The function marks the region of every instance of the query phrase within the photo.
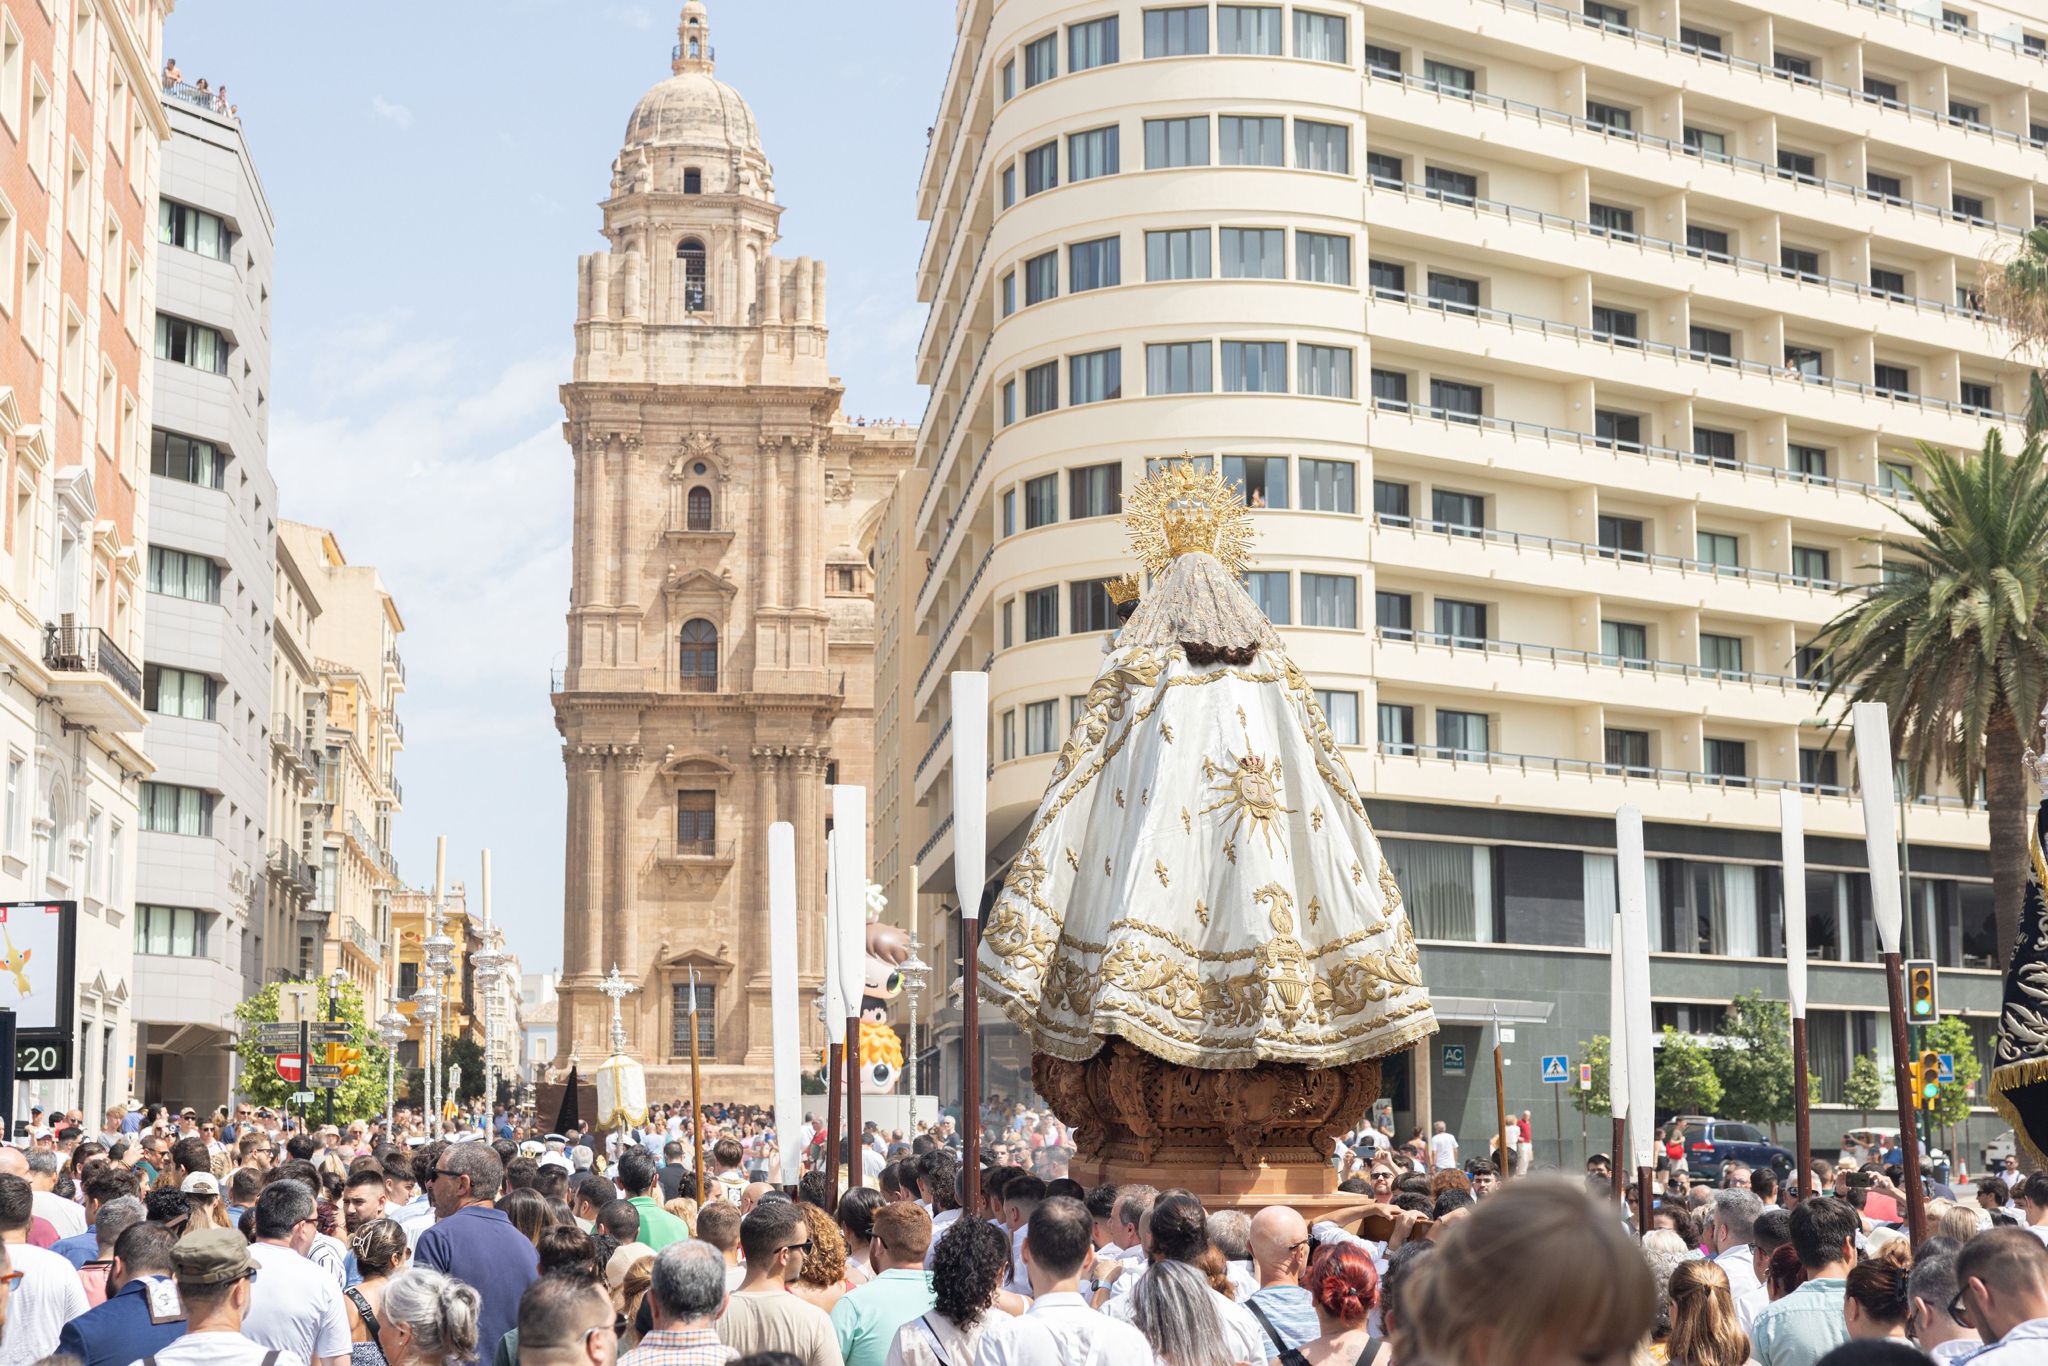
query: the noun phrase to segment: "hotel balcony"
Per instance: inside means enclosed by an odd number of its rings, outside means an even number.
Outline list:
[[[42,662],[54,673],[50,693],[63,714],[74,724],[116,732],[140,731],[145,723],[141,669],[100,628],[67,623],[45,625]]]

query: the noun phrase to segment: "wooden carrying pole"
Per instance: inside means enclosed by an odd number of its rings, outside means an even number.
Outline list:
[[[832,787],[833,835],[838,866],[835,882],[838,935],[833,948],[838,953],[844,1035],[843,1049],[847,1147],[847,1189],[864,1186],[860,1074],[860,1007],[866,980],[866,906],[868,882],[866,788],[843,784]]]
[[[975,1194],[970,1204],[978,1203],[980,1187],[979,1103],[981,1084],[978,984],[979,911],[986,872],[986,834],[988,723],[988,676],[978,671],[961,671],[950,674],[953,752],[951,770],[954,823],[954,879],[959,906],[962,965],[962,1074],[961,1117],[964,1185]]]
[[[1628,1044],[1629,1162],[1635,1170],[1638,1192],[1638,1234],[1646,1237],[1651,1221],[1648,1195],[1655,1150],[1656,1126],[1654,1064],[1650,1042],[1653,1035],[1646,898],[1646,869],[1641,812],[1633,806],[1622,806],[1616,816],[1617,897],[1622,961],[1622,981]]]
[[[771,1176],[793,1195],[797,1188],[804,1154],[796,1139],[801,1130],[802,1029],[800,1020],[794,824],[778,821],[770,826],[768,837],[770,865],[771,1000],[774,1065],[775,1128],[780,1154],[779,1170]],[[702,1115],[693,1117],[693,1131],[698,1137],[701,1200],[707,1197],[701,1191]]]
[[[1782,891],[1789,1010],[1792,1036],[1795,1121],[1795,1169],[1791,1196],[1794,1203],[1812,1195],[1812,1175],[1808,1063],[1806,1025],[1807,982],[1805,868],[1802,812],[1799,792],[1789,787],[1780,790]]]
[[[841,1120],[843,1044],[838,1034],[846,1013],[838,945],[839,934],[838,863],[837,844],[840,836],[836,825],[826,835],[826,914],[824,999],[821,1013],[827,1045],[826,1054],[827,1090],[826,1153],[823,1165],[828,1207],[836,1209],[837,1204]]]
[[[1894,783],[1887,707],[1881,703],[1857,703],[1851,708],[1873,909],[1887,982],[1900,1143],[1903,1147],[1909,1234],[1915,1248],[1926,1238],[1926,1206],[1910,1077],[1902,959],[1900,949],[1903,910],[1895,832]]]
[[[1493,1009],[1493,1045],[1492,1056],[1497,1108],[1497,1179],[1503,1182],[1509,1180],[1513,1163],[1508,1144],[1504,1092],[1502,1044],[1497,1006]]]

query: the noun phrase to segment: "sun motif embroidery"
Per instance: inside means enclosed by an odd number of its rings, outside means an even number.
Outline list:
[[[1221,810],[1230,823],[1227,834],[1231,841],[1248,824],[1264,840],[1269,854],[1273,852],[1273,832],[1279,816],[1294,811],[1281,804],[1282,763],[1247,751],[1231,768],[1210,769],[1210,776],[1219,780],[1209,790],[1216,800],[1202,810],[1202,815]]]

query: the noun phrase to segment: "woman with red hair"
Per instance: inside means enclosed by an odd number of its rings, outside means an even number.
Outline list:
[[[1369,1331],[1368,1316],[1379,1300],[1379,1280],[1371,1254],[1362,1246],[1348,1242],[1332,1242],[1315,1251],[1303,1280],[1322,1331],[1318,1338],[1280,1355],[1281,1366],[1385,1366],[1389,1354],[1385,1339]]]

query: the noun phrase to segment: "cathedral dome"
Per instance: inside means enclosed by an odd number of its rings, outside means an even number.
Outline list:
[[[711,75],[707,64],[705,69],[684,69],[653,88],[641,100],[630,118],[624,145],[627,152],[639,148],[678,148],[759,156],[762,152],[758,130],[751,108],[737,92]]]
[[[619,162],[617,190],[649,189],[673,192],[772,195],[772,177],[753,112],[742,96],[714,76],[715,56],[703,0],[689,0],[682,10],[672,62],[672,75],[642,96],[629,121]]]

